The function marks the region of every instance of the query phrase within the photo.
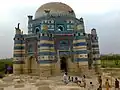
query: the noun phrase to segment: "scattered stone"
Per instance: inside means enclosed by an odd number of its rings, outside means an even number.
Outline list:
[[[57,82],[54,84],[59,85],[65,85],[65,83],[63,82]]]
[[[34,76],[33,78],[34,80],[39,79],[39,76]]]
[[[43,81],[37,81],[35,84],[35,86],[47,85],[51,84],[50,83]]]
[[[43,85],[45,86],[39,86],[37,90],[52,90],[49,86]]]
[[[4,82],[1,78],[0,80],[0,84]]]
[[[14,76],[14,79],[20,79],[20,76]]]
[[[15,83],[14,88],[23,88],[24,86],[24,84],[16,84]]]
[[[8,74],[8,76],[14,76],[14,74]]]
[[[20,79],[15,79],[12,81],[16,82],[20,82]]]
[[[49,78],[46,77],[40,77],[41,80],[45,80]]]
[[[28,82],[31,83],[35,83],[37,82],[33,79],[29,79]]]
[[[3,78],[5,76],[2,74],[0,74],[0,78]]]
[[[21,79],[14,79],[13,81],[17,83],[22,83],[25,82]]]
[[[68,90],[80,90],[80,88],[71,88]]]
[[[4,90],[4,88],[2,87],[0,87],[0,90]]]
[[[13,77],[4,77],[2,80],[6,82],[11,82],[13,79]]]
[[[9,85],[10,84],[2,83],[1,82],[0,87],[8,87]]]
[[[73,83],[71,82],[66,85],[68,86],[79,86],[75,83]]]

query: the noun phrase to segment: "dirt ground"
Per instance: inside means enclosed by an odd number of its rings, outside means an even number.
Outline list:
[[[2,79],[0,81],[0,90],[88,90],[90,84],[88,83],[93,82],[94,87],[93,90],[97,90],[97,89],[99,85],[97,81],[97,75],[90,75],[86,77],[86,81],[87,85],[86,88],[81,87],[76,84],[72,82],[68,83],[67,85],[63,83],[65,82],[62,81],[63,76],[61,75],[62,76],[58,76],[48,77],[50,78],[36,76],[24,75],[15,75],[12,74],[8,75]],[[111,73],[107,72],[102,72],[103,88],[105,85],[104,86],[105,82],[105,81],[108,77],[109,81],[109,82],[112,87],[110,90],[115,90],[114,87],[114,82],[116,74],[114,76],[114,72],[112,76]],[[77,76],[81,81],[82,77],[81,76]],[[105,88],[101,89],[104,90],[105,90]],[[74,75],[73,77],[75,77]]]

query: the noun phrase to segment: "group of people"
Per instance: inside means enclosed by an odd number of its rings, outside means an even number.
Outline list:
[[[70,82],[76,83],[78,86],[86,88],[86,77],[84,74],[81,80],[77,77],[68,76],[68,74],[66,73],[64,73],[63,77],[63,81],[66,85],[67,84]],[[97,90],[102,90],[102,86],[103,88],[102,83],[103,85],[102,81],[102,77],[100,75],[98,78],[98,86]],[[108,79],[106,79],[105,84],[105,86],[106,90],[110,90],[111,87]],[[118,79],[115,79],[115,90],[120,90],[119,86],[119,82]],[[95,90],[94,87],[93,83],[91,81],[90,84],[88,88],[88,90]]]
[[[81,87],[85,87],[84,88],[86,87],[86,83],[85,76],[84,74],[81,81],[78,77],[72,77],[67,75],[69,74],[65,73],[64,73],[63,77],[63,81],[65,84],[69,84],[67,83],[72,82],[77,84]]]
[[[108,79],[106,79],[105,84],[105,86],[106,90],[110,90],[111,86]],[[98,78],[99,87],[98,90],[102,90],[102,79],[100,75]],[[114,87],[115,85],[115,90],[120,90],[119,86],[119,82],[118,79],[115,79],[115,83]]]

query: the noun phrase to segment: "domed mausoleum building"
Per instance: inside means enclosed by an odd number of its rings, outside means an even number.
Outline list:
[[[14,28],[16,29],[16,31],[14,39],[14,51],[13,70],[14,74],[37,74],[41,76],[45,76],[58,75],[62,72],[75,73],[79,73],[87,71],[90,69],[94,69],[98,71],[100,67],[100,58],[99,51],[98,38],[96,33],[96,29],[92,29],[90,34],[85,33],[84,23],[83,18],[78,19],[75,14],[72,8],[69,6],[63,3],[59,2],[50,2],[52,3],[47,3],[38,8],[35,14],[35,18],[33,20],[33,16],[28,16],[28,34],[23,34],[22,30],[19,28],[19,24],[18,23],[18,27]]]

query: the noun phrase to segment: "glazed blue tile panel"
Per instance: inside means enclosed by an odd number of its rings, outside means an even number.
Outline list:
[[[53,55],[53,56],[57,53],[53,52],[39,52],[39,55]]]
[[[47,44],[44,43],[39,45],[41,48],[41,46],[45,47],[43,46],[48,47],[54,47],[54,44]]]
[[[62,46],[57,47],[60,49],[58,50],[69,50],[69,47],[67,46],[62,47]]]
[[[16,49],[20,50],[26,48],[23,46],[14,46],[14,50],[18,50]]]
[[[47,40],[52,41],[53,39],[47,36],[42,36],[41,35],[40,40]]]
[[[81,42],[79,43],[75,43],[74,46],[86,46],[86,42]]]
[[[85,62],[89,60],[86,58],[76,58],[75,57],[74,62]]]
[[[25,42],[25,40],[22,40],[22,44],[26,43]]]
[[[100,58],[95,58],[95,60],[100,60]]]
[[[33,56],[35,54],[31,53],[29,53],[27,54]]]
[[[25,62],[23,61],[13,61],[13,64],[25,64]]]
[[[33,54],[35,52],[29,52],[27,53]]]
[[[48,30],[48,32],[54,34],[55,31],[53,30]]]
[[[71,53],[69,52],[61,52],[58,54],[63,55],[69,55]]]
[[[17,57],[22,57],[22,54],[15,54],[12,56]]]
[[[15,37],[20,38],[23,36],[20,34],[15,34]]]
[[[28,54],[34,54],[34,52],[28,52]]]
[[[14,44],[22,44],[22,41],[20,40],[16,40],[15,39]]]
[[[81,37],[76,37],[73,39],[77,40],[84,39],[86,38],[83,36],[79,36]]]
[[[71,31],[61,31],[63,32],[59,31],[55,31],[55,34],[73,34],[73,33],[72,29]]]
[[[48,64],[58,62],[55,60],[39,60],[38,63],[41,64]]]
[[[72,54],[87,54],[89,52],[86,50],[81,50],[77,51],[73,51]]]

